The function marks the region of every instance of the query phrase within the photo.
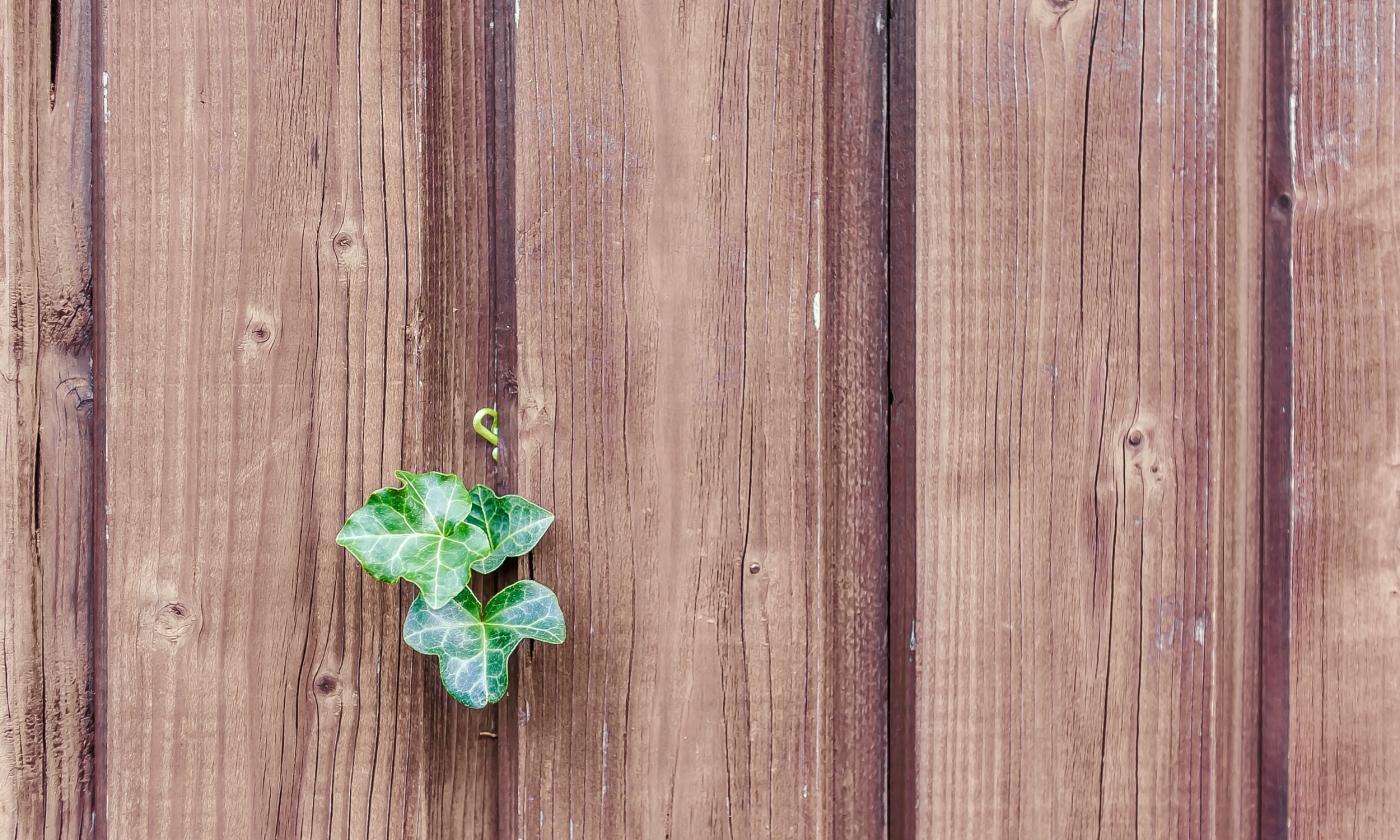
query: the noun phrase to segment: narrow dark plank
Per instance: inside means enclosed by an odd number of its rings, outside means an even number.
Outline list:
[[[826,451],[821,463],[822,508],[819,547],[826,570],[828,653],[825,676],[829,688],[830,728],[828,737],[827,832],[833,838],[877,838],[885,835],[888,714],[889,537],[888,420],[889,400],[885,86],[887,82],[888,41],[885,0],[828,0],[823,12],[826,29],[824,49],[825,271],[818,307],[822,324],[820,377],[821,431]]]
[[[488,444],[471,431],[476,409],[494,404],[493,357],[493,282],[494,246],[491,205],[495,195],[490,169],[494,125],[492,93],[494,32],[488,24],[489,0],[417,0],[420,25],[408,29],[414,38],[403,58],[405,79],[422,72],[422,159],[423,293],[414,316],[419,377],[407,403],[410,410],[420,412],[418,421],[407,424],[406,462],[410,469],[459,473],[467,484],[490,483],[495,469]],[[423,749],[428,838],[496,838],[497,757],[501,747],[497,709],[471,711],[452,700],[441,687],[436,660],[425,656],[420,664],[427,687]]]
[[[1259,766],[1259,840],[1286,840],[1289,836],[1290,655],[1292,579],[1293,338],[1292,237],[1293,181],[1291,107],[1293,88],[1292,0],[1272,0],[1263,4],[1264,81],[1263,134],[1264,184],[1259,196],[1263,237],[1261,466]]]
[[[0,836],[26,838],[91,838],[101,797],[94,787],[95,703],[93,572],[94,409],[91,344],[92,325],[90,165],[91,155],[91,7],[88,3],[41,0],[0,0],[0,311],[0,460],[4,478],[0,485],[0,672]]]
[[[916,0],[896,0],[890,4],[889,109],[889,281],[889,497],[889,679],[888,834],[891,840],[918,840],[917,805],[919,779],[917,764],[918,699],[915,647],[915,631],[918,585],[918,471],[916,467],[918,432],[916,306],[918,224],[917,220],[918,70],[916,43],[919,9]]]

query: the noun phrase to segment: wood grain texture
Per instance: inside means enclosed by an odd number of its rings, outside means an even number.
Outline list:
[[[1294,203],[1292,211],[1293,464],[1291,729],[1288,784],[1292,838],[1388,837],[1400,823],[1400,668],[1400,364],[1393,339],[1400,333],[1400,72],[1400,5],[1392,2],[1361,4],[1296,0],[1292,3],[1290,120]]]
[[[0,320],[0,453],[5,472],[0,485],[0,573],[4,581],[0,612],[0,836],[22,838],[91,838],[99,799],[94,790],[94,672],[92,655],[93,468],[92,292],[90,265],[90,14],[87,4],[3,0],[0,4],[0,298],[5,314]]]
[[[1262,4],[1246,3],[1216,7],[1218,28],[1215,70],[1219,88],[1215,121],[1216,163],[1212,208],[1216,221],[1212,335],[1211,432],[1209,538],[1214,554],[1214,644],[1211,660],[1213,735],[1209,761],[1198,769],[1210,791],[1210,823],[1199,836],[1252,840],[1258,836],[1260,775],[1261,603],[1262,411],[1263,244],[1259,232],[1265,166],[1259,151],[1264,133],[1260,106],[1267,87],[1262,32],[1265,14]]]
[[[1250,772],[1249,664],[1256,546],[1249,517],[1257,517],[1256,395],[1258,287],[1236,235],[1258,233],[1220,193],[1222,165],[1238,170],[1241,158],[1221,128],[1239,124],[1239,115],[1223,116],[1221,61],[1239,57],[1209,2],[1040,2],[1026,4],[921,4],[917,22],[917,219],[914,342],[915,492],[918,512],[915,625],[891,630],[913,648],[917,689],[915,822],[920,837],[1234,837],[1245,793],[1218,769]]]
[[[889,52],[885,3],[828,0],[823,9],[823,104],[825,181],[822,188],[823,254],[819,311],[821,338],[817,385],[821,414],[819,546],[827,595],[827,659],[823,663],[829,719],[824,748],[825,836],[836,838],[876,838],[886,835],[888,750],[889,503],[888,222],[886,175],[886,94]]]
[[[916,356],[918,329],[915,317],[918,279],[918,75],[918,3],[893,2],[889,24],[888,109],[888,335],[889,433],[888,446],[889,517],[888,694],[887,725],[888,738],[887,835],[892,840],[917,839],[919,786],[917,735],[919,729],[917,656],[915,632],[918,606],[919,515],[917,450],[919,439]]]
[[[1262,241],[1261,338],[1261,383],[1260,586],[1258,828],[1259,840],[1285,840],[1289,835],[1289,742],[1290,738],[1292,565],[1293,423],[1292,207],[1293,203],[1292,138],[1292,0],[1264,4],[1261,37],[1264,61],[1261,134],[1262,188],[1259,193]]]
[[[399,640],[408,593],[370,580],[332,541],[346,514],[401,466],[480,469],[481,453],[466,449],[459,413],[483,377],[469,362],[482,259],[470,199],[481,194],[469,131],[484,131],[471,79],[480,65],[446,66],[473,58],[475,32],[437,6],[412,2],[106,2],[99,5],[101,276],[106,422],[108,837],[440,837],[491,828],[476,719],[449,705],[428,663]],[[437,133],[428,191],[422,173],[425,120]],[[455,144],[443,143],[444,123],[461,119]],[[431,95],[425,85],[428,65],[441,71]]]
[[[419,46],[405,56],[405,72],[421,71],[424,84],[422,185],[426,200],[420,205],[424,235],[423,292],[414,314],[419,341],[416,347],[418,375],[408,406],[423,411],[420,422],[407,424],[410,437],[408,460],[414,470],[444,469],[460,474],[468,483],[487,482],[494,469],[489,446],[470,430],[476,409],[494,404],[493,269],[495,243],[491,212],[494,195],[489,163],[495,117],[489,86],[495,82],[487,0],[422,0],[422,26],[413,28]],[[435,658],[423,657],[429,688],[425,705],[427,724],[424,743],[432,757],[424,762],[428,816],[426,838],[496,838],[499,732],[496,708],[474,712],[454,702],[440,686]]]
[[[513,467],[520,491],[554,509],[558,523],[524,572],[557,589],[571,629],[567,646],[523,651],[514,688],[516,755],[501,829],[509,837],[822,837],[873,825],[883,764],[878,708],[864,706],[883,683],[881,610],[849,625],[841,621],[883,592],[883,502],[865,495],[881,480],[878,463],[836,483],[838,465],[878,456],[884,408],[869,403],[881,349],[864,324],[883,294],[883,276],[867,246],[880,239],[880,204],[869,181],[826,181],[828,153],[873,178],[878,150],[871,97],[879,46],[865,41],[831,47],[858,26],[883,27],[877,6],[825,15],[821,2],[622,4],[519,6],[515,69],[515,191],[518,432]],[[824,556],[853,539],[854,519],[827,524],[835,494],[868,516],[869,554]],[[839,252],[831,247],[831,208],[850,217],[851,238]],[[852,97],[851,125],[832,130],[825,120],[841,106],[830,90]],[[839,294],[843,337],[827,337],[832,298]],[[829,57],[851,74],[826,87]],[[852,729],[864,707],[873,733]],[[853,427],[870,431],[864,443],[843,438]],[[850,143],[833,152],[824,139],[843,136]]]

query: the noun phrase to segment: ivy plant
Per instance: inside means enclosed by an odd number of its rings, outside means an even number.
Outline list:
[[[503,589],[483,607],[470,588],[463,589],[451,602],[439,609],[432,609],[423,597],[417,598],[410,609],[404,628],[404,639],[415,651],[439,657],[441,678],[449,693],[460,702],[476,709],[497,701],[505,694],[508,678],[507,660],[521,640],[530,639],[560,645],[565,639],[565,625],[554,592],[533,580],[522,580]]]
[[[410,608],[403,630],[404,640],[416,651],[439,657],[443,684],[456,700],[476,709],[497,701],[506,693],[509,656],[524,638],[557,645],[565,641],[565,621],[554,593],[542,584],[527,579],[505,587],[483,607],[469,585],[472,571],[486,574],[497,570],[507,558],[524,556],[535,548],[555,518],[551,512],[516,495],[499,496],[482,484],[468,490],[457,476],[438,472],[418,473],[397,471],[402,486],[375,490],[364,506],[352,513],[336,538],[373,578],[386,582],[408,580],[421,592]]]

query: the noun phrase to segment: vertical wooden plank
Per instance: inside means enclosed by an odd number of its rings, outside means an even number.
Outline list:
[[[93,837],[94,808],[101,804],[93,789],[94,687],[91,645],[93,418],[90,245],[90,9],[84,2],[0,1],[0,294],[5,314],[0,320],[0,453],[6,479],[0,483],[0,574],[6,582],[0,606],[0,836],[30,838]]]
[[[1221,667],[1222,658],[1248,665],[1251,595],[1228,587],[1254,587],[1252,529],[1239,518],[1256,516],[1257,452],[1248,408],[1258,313],[1256,280],[1233,273],[1248,256],[1231,238],[1255,231],[1219,197],[1221,165],[1239,116],[1222,119],[1220,61],[1235,58],[1212,2],[1041,1],[1029,4],[920,6],[916,31],[917,177],[913,334],[914,466],[909,473],[918,508],[915,624],[908,629],[916,688],[915,819],[919,836],[1234,836],[1220,807],[1242,807],[1237,792],[1217,787],[1219,765],[1246,760],[1250,674]]]
[[[433,9],[413,0],[193,3],[105,0],[99,7],[101,278],[106,419],[110,837],[418,837],[483,828],[476,733],[432,685],[431,665],[405,647],[398,636],[408,594],[369,580],[332,541],[346,514],[401,466],[468,467],[450,406],[470,398],[462,346],[470,346],[472,289],[453,286],[451,275],[426,285],[423,268],[476,259],[472,244],[447,245],[443,215],[474,182],[460,172],[466,158],[434,158],[434,193],[425,196],[420,170],[427,97],[426,56],[434,50],[466,51],[431,39],[465,37],[454,26],[423,31]],[[432,107],[439,136],[451,107],[472,108],[470,95],[453,86]],[[437,223],[422,223],[425,204],[439,214]]]
[[[1291,665],[1292,634],[1293,542],[1293,349],[1292,230],[1293,183],[1292,0],[1275,0],[1264,5],[1263,26],[1264,66],[1262,141],[1263,183],[1259,193],[1262,241],[1261,340],[1261,485],[1259,774],[1258,821],[1260,840],[1285,840],[1290,837],[1289,812]]]
[[[1276,212],[1287,219],[1293,189],[1291,257],[1293,366],[1292,501],[1291,729],[1288,786],[1292,838],[1385,836],[1400,822],[1396,780],[1400,775],[1400,647],[1400,367],[1394,339],[1400,331],[1400,245],[1400,5],[1393,2],[1340,3],[1294,0],[1290,39],[1292,67],[1288,106],[1293,181],[1275,193]]]
[[[494,467],[488,446],[470,430],[475,410],[493,403],[493,336],[491,331],[493,234],[489,211],[493,196],[488,157],[495,122],[488,89],[493,80],[490,24],[486,0],[422,0],[422,25],[414,28],[416,49],[404,59],[409,68],[421,67],[424,83],[423,137],[424,247],[423,294],[409,330],[417,336],[418,379],[409,406],[422,412],[421,422],[408,424],[415,437],[408,456],[413,469],[457,471],[468,483],[486,482]],[[424,748],[433,756],[424,765],[428,817],[426,838],[496,837],[498,726],[496,709],[472,711],[454,702],[441,687],[435,658],[424,657],[429,687],[424,708],[427,719]]]
[[[880,838],[887,833],[889,557],[889,476],[888,211],[886,203],[886,92],[889,52],[885,2],[828,0],[822,10],[825,27],[823,101],[825,179],[822,195],[822,276],[814,313],[821,333],[817,377],[821,416],[819,551],[825,567],[827,659],[822,665],[828,688],[829,727],[825,737],[826,836],[837,838]]]
[[[1263,248],[1260,213],[1264,179],[1262,104],[1266,88],[1264,3],[1213,5],[1218,24],[1216,66],[1219,87],[1214,210],[1218,221],[1214,313],[1210,329],[1217,352],[1212,362],[1212,404],[1210,545],[1214,547],[1214,645],[1211,658],[1213,688],[1211,762],[1200,770],[1211,790],[1212,825],[1202,835],[1253,840],[1259,830],[1261,653],[1261,573],[1266,554],[1261,554],[1262,454],[1262,373],[1261,350]]]
[[[888,115],[888,329],[889,431],[888,478],[889,486],[888,727],[887,836],[893,840],[914,840],[919,837],[919,779],[917,741],[919,726],[916,634],[918,601],[919,516],[917,451],[919,436],[917,388],[917,327],[915,315],[918,278],[918,70],[918,2],[893,0],[890,4]]]
[[[877,463],[884,411],[868,399],[880,383],[878,313],[884,278],[869,248],[882,237],[873,178],[877,149],[873,93],[879,49],[858,27],[883,27],[877,7],[864,5],[826,20],[823,2],[518,5],[515,123],[516,314],[519,390],[513,470],[521,491],[550,505],[559,517],[545,545],[522,570],[557,588],[571,628],[567,646],[523,651],[513,691],[516,747],[501,831],[510,837],[821,837],[879,824],[880,816],[835,811],[877,804],[881,754],[837,755],[859,743],[880,744],[878,709],[869,709],[876,732],[856,733],[856,710],[883,681],[881,608],[852,626],[840,622],[884,590],[879,549],[851,557],[823,556],[850,540],[855,521],[826,522],[841,498],[873,516],[866,536],[882,543]],[[837,90],[853,98],[852,125],[833,132],[825,121],[840,108]],[[850,242],[835,250],[833,206],[853,223]],[[844,319],[840,337],[828,337],[834,305]],[[847,440],[853,425],[872,434],[862,444]],[[862,571],[870,575],[851,593],[840,589]],[[828,168],[828,153],[861,173]],[[858,464],[855,473],[838,480],[838,464]],[[867,680],[863,686],[835,686],[836,679]]]

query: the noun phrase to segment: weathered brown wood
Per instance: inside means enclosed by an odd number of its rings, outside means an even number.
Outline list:
[[[886,97],[888,46],[885,2],[827,0],[821,12],[826,35],[822,45],[825,80],[821,87],[825,176],[819,207],[823,220],[819,312],[820,342],[816,384],[821,415],[819,551],[824,567],[826,660],[823,664],[829,722],[823,737],[825,836],[833,838],[877,838],[885,836],[888,720],[889,514],[888,216],[886,202]],[[787,75],[779,75],[778,86],[790,84]]]
[[[918,839],[919,774],[917,765],[918,681],[915,636],[918,602],[918,538],[919,516],[917,449],[919,436],[916,368],[917,326],[915,317],[918,237],[918,56],[917,51],[918,3],[900,0],[890,3],[888,123],[888,310],[889,450],[888,459],[889,505],[888,708],[887,836],[893,840]]]
[[[878,32],[884,21],[874,5],[824,18],[822,3],[737,5],[693,3],[654,5],[595,3],[518,7],[515,72],[516,316],[519,390],[513,470],[521,491],[553,507],[559,520],[525,572],[558,589],[571,629],[567,646],[523,651],[514,688],[517,768],[501,826],[509,837],[815,837],[877,823],[874,815],[836,810],[871,807],[882,764],[879,710],[870,708],[872,732],[855,731],[857,710],[883,678],[881,611],[849,626],[840,622],[884,589],[878,464],[837,480],[837,465],[878,456],[884,411],[868,399],[880,384],[878,335],[870,331],[884,284],[870,247],[881,231],[873,183],[827,167],[828,153],[873,177],[873,82],[879,42],[843,42],[859,21]],[[852,539],[853,518],[827,524],[835,494],[866,514],[872,552],[847,558],[824,555]],[[834,250],[832,209],[849,217],[851,241]],[[852,98],[851,125],[832,131],[826,120],[840,111],[839,94]],[[826,336],[836,297],[844,322],[840,338]],[[875,747],[862,756],[837,754],[861,743]],[[828,137],[844,137],[851,145],[832,152]]]
[[[490,830],[490,780],[481,781],[480,720],[447,704],[428,661],[407,649],[398,636],[407,594],[371,580],[332,541],[344,516],[401,466],[481,469],[481,452],[468,449],[461,417],[482,378],[471,359],[482,260],[474,138],[484,131],[474,83],[478,34],[463,17],[417,1],[192,3],[107,0],[100,9],[100,222],[106,425],[109,837],[438,837]],[[435,137],[425,177],[419,157],[426,130]]]
[[[93,420],[90,243],[90,10],[88,4],[0,0],[0,294],[5,314],[0,320],[0,451],[5,479],[0,484],[0,575],[5,583],[0,602],[0,825],[0,835],[20,838],[91,837],[94,825],[94,695],[91,635]]]
[[[1290,38],[1292,63],[1288,121],[1292,158],[1291,322],[1293,346],[1291,692],[1288,794],[1292,838],[1388,837],[1400,823],[1400,615],[1400,363],[1393,343],[1400,330],[1400,65],[1400,3],[1345,3],[1293,0]],[[1286,184],[1274,194],[1275,212],[1287,219],[1290,203]]]
[[[1261,110],[1263,183],[1257,195],[1262,235],[1261,344],[1261,377],[1260,594],[1258,823],[1260,840],[1289,839],[1289,761],[1291,678],[1292,521],[1293,469],[1293,314],[1291,231],[1293,193],[1291,105],[1292,75],[1292,0],[1275,0],[1264,4],[1262,35],[1264,70]]]
[[[1226,840],[1254,840],[1259,828],[1261,652],[1261,540],[1262,378],[1261,349],[1263,243],[1260,234],[1260,203],[1265,164],[1259,152],[1263,136],[1261,105],[1267,85],[1262,31],[1266,9],[1259,3],[1217,5],[1217,47],[1214,68],[1218,86],[1215,126],[1216,167],[1212,208],[1216,219],[1212,335],[1211,432],[1209,540],[1214,559],[1214,633],[1211,710],[1213,741],[1208,747],[1211,761],[1199,769],[1202,783],[1210,789],[1209,825],[1198,834]]]
[[[1219,776],[1221,766],[1248,773],[1250,672],[1224,666],[1251,662],[1254,546],[1258,469],[1251,391],[1258,332],[1257,275],[1248,275],[1251,251],[1233,238],[1258,236],[1234,194],[1222,201],[1221,171],[1239,172],[1243,153],[1234,151],[1248,87],[1222,92],[1221,64],[1239,56],[1230,39],[1248,15],[1225,25],[1206,2],[1129,3],[1103,1],[996,5],[922,4],[917,17],[916,275],[913,360],[913,414],[917,437],[910,485],[918,507],[915,625],[907,631],[916,682],[915,815],[918,836],[947,837],[1233,837],[1244,792]]]
[[[495,120],[488,86],[494,77],[487,0],[417,0],[424,6],[423,25],[414,29],[422,43],[403,59],[406,76],[420,68],[425,85],[422,220],[425,235],[423,293],[414,316],[421,329],[417,386],[409,400],[409,408],[422,407],[422,422],[408,424],[413,441],[409,461],[415,470],[452,470],[470,483],[487,480],[493,470],[489,446],[470,430],[476,409],[494,404],[492,309],[493,229],[490,212],[493,192],[487,159]],[[452,701],[441,686],[434,657],[423,659],[429,685],[425,706],[428,722],[424,745],[430,758],[424,762],[428,816],[426,838],[492,838],[496,836],[497,758],[501,745],[497,710],[472,711]]]

